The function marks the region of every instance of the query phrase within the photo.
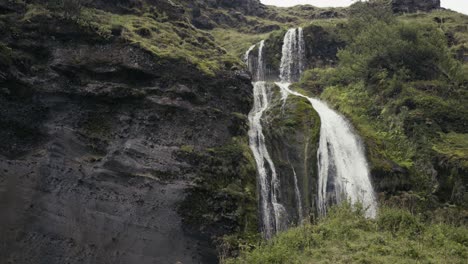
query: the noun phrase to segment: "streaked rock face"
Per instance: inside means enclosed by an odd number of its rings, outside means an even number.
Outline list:
[[[241,72],[224,72],[215,77],[208,77],[186,64],[164,63],[138,48],[112,41],[99,43],[75,28],[62,24],[30,24],[22,31],[21,42],[14,49],[19,54],[28,54],[32,51],[42,55],[30,58],[28,67],[22,67],[20,59],[7,66],[0,65],[0,172],[0,263],[212,263],[217,261],[215,249],[210,243],[210,236],[199,233],[196,227],[186,223],[178,211],[179,204],[184,200],[195,176],[192,172],[195,166],[177,155],[182,146],[189,145],[196,149],[205,149],[228,143],[233,135],[232,113],[247,114],[250,109],[251,89],[250,79]],[[40,30],[55,30],[53,38]]]

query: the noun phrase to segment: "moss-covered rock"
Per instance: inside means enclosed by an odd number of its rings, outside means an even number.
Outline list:
[[[281,95],[278,87],[273,85],[271,95],[271,106],[267,111],[263,122],[266,141],[271,156],[276,167],[281,186],[281,193],[278,201],[283,204],[291,217],[288,221],[296,224],[305,218],[314,216],[316,212],[315,203],[316,199],[318,175],[317,168],[317,151],[319,143],[320,125],[320,118],[307,99],[298,96],[290,95],[285,101],[281,100]],[[303,211],[301,215],[298,214],[298,209],[299,203],[296,195],[294,174],[297,178],[297,185],[300,192]]]
[[[258,238],[258,232],[256,184],[256,167],[254,159],[245,136],[233,138],[229,144],[201,151],[194,150],[193,146],[182,146],[177,154],[180,159],[195,165],[196,185],[188,192],[188,196],[182,204],[179,210],[188,226],[198,228],[197,232],[201,232],[218,241],[219,254],[232,256],[238,249],[240,242]]]

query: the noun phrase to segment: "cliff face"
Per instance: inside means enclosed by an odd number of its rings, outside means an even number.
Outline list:
[[[230,144],[233,136],[246,137],[246,120],[236,116],[245,116],[251,108],[251,85],[248,75],[240,71],[221,70],[214,75],[208,75],[186,61],[163,59],[136,45],[130,45],[118,37],[105,39],[70,22],[46,16],[31,18],[27,22],[21,21],[26,9],[18,8],[2,18],[2,39],[2,55],[6,58],[0,65],[0,208],[2,215],[0,222],[0,263],[216,263],[216,252],[211,244],[211,233],[201,233],[197,226],[184,221],[178,209],[198,176],[198,164],[192,164],[190,159],[180,154],[187,146],[198,151]],[[228,156],[222,162],[241,163]],[[231,226],[241,225],[234,219]],[[237,202],[233,210],[240,206]]]

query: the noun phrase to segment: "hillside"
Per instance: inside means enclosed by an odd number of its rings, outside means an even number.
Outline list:
[[[96,0],[1,0],[0,5],[0,208],[0,263],[219,263],[338,263],[441,262],[461,263],[466,259],[468,212],[468,16],[439,8],[440,1],[383,1],[358,2],[348,8],[319,8],[307,5],[285,8],[263,5],[257,0]],[[303,65],[290,87],[291,91],[321,100],[347,120],[362,147],[379,210],[376,219],[366,219],[364,210],[354,210],[347,204],[331,208],[325,217],[317,206],[322,119],[315,108],[302,96],[285,96],[283,87],[277,83],[281,79],[285,40],[288,29],[301,27],[303,36]],[[266,242],[262,201],[276,195],[284,209],[285,227],[277,225],[278,234]],[[252,130],[255,108],[264,103],[259,109],[257,139],[253,141]],[[271,181],[271,194],[262,189],[261,172]],[[254,144],[264,145],[265,156],[259,161]],[[262,172],[259,164],[268,162],[271,167]],[[265,82],[260,88],[251,83]]]

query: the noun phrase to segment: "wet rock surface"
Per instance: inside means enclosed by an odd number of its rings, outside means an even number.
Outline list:
[[[267,146],[276,167],[281,187],[281,192],[279,196],[279,202],[286,208],[288,215],[287,223],[293,226],[301,223],[305,218],[312,217],[317,213],[316,200],[318,176],[317,159],[317,154],[320,132],[320,118],[317,113],[306,99],[292,95],[288,96],[287,103],[283,101],[279,92],[279,88],[273,86],[271,94],[272,98],[272,105],[266,114],[267,117],[264,122],[264,131],[266,140],[270,143]],[[302,211],[298,209],[301,204]],[[297,191],[298,189],[300,193],[299,198]]]

